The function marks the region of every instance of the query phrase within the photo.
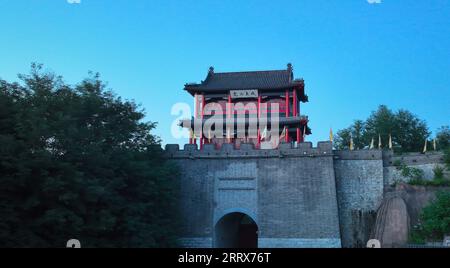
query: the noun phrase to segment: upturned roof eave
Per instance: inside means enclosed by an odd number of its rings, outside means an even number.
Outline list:
[[[188,85],[184,87],[184,90],[189,92],[192,96],[196,93],[226,92],[232,90],[242,90],[255,89],[265,91],[276,90],[289,89],[293,87],[302,86],[304,86],[304,84],[300,82],[295,82],[297,83],[291,83],[274,87],[253,87],[231,88],[228,87],[224,88],[209,88],[205,86],[200,84],[196,85]]]

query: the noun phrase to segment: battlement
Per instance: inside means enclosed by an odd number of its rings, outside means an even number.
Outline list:
[[[398,162],[405,165],[418,165],[431,164],[444,163],[444,154],[441,152],[414,153],[408,153],[400,155],[396,155],[391,151],[383,151],[383,166],[387,167],[390,166],[395,166]]]
[[[332,156],[333,154],[332,146],[331,142],[319,142],[317,147],[313,147],[312,142],[304,142],[306,143],[301,143],[296,146],[290,143],[284,143],[280,144],[279,148],[267,150],[263,149],[256,149],[253,144],[241,144],[239,149],[237,149],[231,144],[223,144],[221,149],[216,149],[214,144],[205,144],[202,150],[199,150],[197,145],[193,144],[188,144],[184,146],[184,150],[180,150],[179,145],[174,144],[166,145],[165,151],[167,158],[191,158],[189,159],[198,158],[270,158],[274,157],[278,158],[289,157],[315,157]]]
[[[334,152],[334,159],[337,160],[381,160],[383,156],[382,151],[380,150],[356,150],[352,151],[348,150],[337,150],[335,151]]]
[[[334,160],[382,160],[384,167],[393,166],[398,162],[407,165],[418,165],[440,163],[444,163],[444,156],[442,152],[418,153],[408,153],[400,155],[394,155],[393,151],[385,150],[333,150],[331,142],[318,142],[317,147],[313,147],[312,142],[304,142],[297,145],[289,143],[283,143],[276,149],[256,149],[253,144],[247,143],[241,144],[240,148],[235,148],[233,144],[224,144],[220,149],[216,149],[215,144],[205,144],[202,150],[199,150],[198,145],[192,144],[186,144],[182,150],[178,144],[168,144],[165,148],[165,155],[169,158],[186,158],[190,159],[195,158],[266,158],[275,157],[279,158],[286,157],[306,157],[333,156]]]

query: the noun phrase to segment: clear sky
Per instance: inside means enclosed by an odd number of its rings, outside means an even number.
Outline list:
[[[102,77],[117,94],[140,103],[147,112],[148,120],[160,122],[155,133],[166,143],[185,143],[185,140],[176,140],[171,136],[170,127],[176,117],[170,114],[172,105],[177,102],[193,103],[192,98],[182,90],[186,82],[199,82],[206,77],[209,66],[214,66],[217,72],[233,71],[284,69],[289,61],[293,64],[296,78],[304,78],[310,102],[302,105],[302,113],[309,115],[313,135],[308,138],[314,142],[328,139],[330,126],[336,131],[347,126],[355,119],[364,119],[380,104],[385,104],[394,109],[405,108],[426,120],[432,132],[442,125],[450,125],[450,0],[383,0],[378,4],[365,0],[334,0],[251,1],[243,0],[210,1],[196,0],[171,1],[141,0],[83,0],[78,4],[69,4],[70,0],[0,0],[0,78],[12,81],[17,80],[17,74],[27,72],[31,62],[43,63],[48,69],[64,76],[66,83],[75,84],[84,78],[89,70],[101,72]]]

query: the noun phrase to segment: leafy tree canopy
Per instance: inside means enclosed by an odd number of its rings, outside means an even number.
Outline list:
[[[420,217],[420,221],[419,225],[415,226],[412,233],[412,238],[413,242],[438,241],[442,241],[443,238],[450,233],[450,191],[441,191],[436,194],[436,199],[422,210]]]
[[[448,149],[450,149],[450,130],[449,126],[443,126],[437,130],[436,140],[437,142],[437,146],[438,148],[443,150]]]
[[[23,83],[10,83],[0,79],[0,239],[2,247],[64,247],[68,239],[75,238],[81,241],[83,247],[168,247],[174,244],[176,225],[175,209],[176,195],[176,170],[162,158],[159,139],[150,133],[156,123],[143,122],[144,114],[134,102],[123,100],[107,90],[96,73],[75,86],[68,86],[60,77],[42,70],[42,66],[34,64],[29,75],[19,75]]]
[[[370,145],[373,138],[375,147],[377,147],[379,136],[381,136],[382,146],[386,148],[389,142],[389,135],[391,135],[394,149],[397,152],[418,152],[422,150],[426,139],[428,138],[430,134],[426,122],[420,119],[409,111],[401,109],[395,113],[385,105],[381,105],[377,110],[373,112],[365,121],[361,120],[357,120],[348,128],[338,131],[335,140],[335,145],[337,149],[348,149],[350,142],[350,138],[352,135],[355,148],[362,149]]]

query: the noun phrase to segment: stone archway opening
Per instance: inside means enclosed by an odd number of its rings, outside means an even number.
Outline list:
[[[224,216],[218,221],[215,227],[215,248],[258,248],[258,227],[255,221],[249,216],[243,213],[235,212],[236,213],[231,213]]]

